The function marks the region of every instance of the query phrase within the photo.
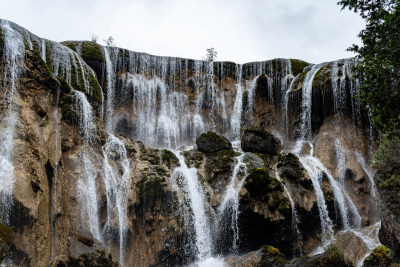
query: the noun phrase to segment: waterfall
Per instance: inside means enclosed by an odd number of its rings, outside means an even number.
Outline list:
[[[322,173],[318,167],[319,164],[316,165],[313,157],[309,156],[301,157],[300,155],[299,160],[310,176],[316,196],[320,219],[321,227],[321,239],[323,244],[327,244],[333,237],[333,227],[332,222],[329,217],[327,207],[322,189],[321,190],[322,178]]]
[[[300,135],[299,141],[308,141],[311,136],[311,115],[312,95],[312,91],[313,81],[316,74],[319,70],[324,64],[319,64],[313,66],[311,70],[307,73],[302,86],[302,105],[300,129]],[[303,142],[297,142],[295,151],[298,152],[301,150]]]
[[[4,80],[0,85],[0,94],[2,101],[5,101],[5,109],[0,115],[0,189],[0,203],[2,207],[3,223],[9,223],[9,213],[12,207],[12,196],[15,182],[14,171],[15,166],[13,162],[14,137],[19,119],[18,113],[19,109],[17,100],[18,94],[18,79],[23,71],[25,52],[25,48],[22,36],[17,31],[13,30],[7,21],[0,20],[0,25],[2,29],[4,38],[3,61],[4,70],[2,79]]]
[[[89,102],[88,102],[84,93],[74,90],[75,97],[76,101],[75,106],[75,111],[81,114],[78,124],[80,127],[81,134],[83,137],[83,149],[79,156],[80,160],[79,168],[80,170],[80,178],[78,181],[78,194],[82,204],[81,215],[82,221],[86,218],[88,219],[88,226],[94,237],[101,240],[100,229],[99,230],[97,190],[96,182],[97,170],[93,161],[93,155],[95,155],[91,146],[93,137],[97,131],[93,115],[92,107]]]
[[[345,167],[346,159],[345,155],[344,150],[339,139],[335,139],[334,143],[336,155],[337,159],[338,173],[339,180],[344,187],[345,171]]]
[[[171,177],[174,180],[182,179],[182,187],[186,200],[190,207],[192,214],[193,227],[195,232],[195,239],[197,258],[200,262],[205,260],[211,257],[212,247],[212,240],[210,228],[209,218],[206,211],[206,203],[204,190],[198,178],[197,169],[193,167],[189,168],[186,164],[183,155],[175,150],[175,154],[179,160],[180,166],[175,168]]]
[[[127,152],[125,146],[122,141],[113,135],[110,134],[107,139],[106,143],[103,147],[103,151],[104,159],[103,164],[104,168],[103,173],[103,178],[106,189],[107,203],[107,221],[104,229],[107,230],[107,228],[113,226],[113,218],[118,218],[119,246],[120,257],[119,258],[121,266],[126,266],[125,261],[125,246],[128,228],[128,198],[130,191],[131,181],[130,162],[127,156]]]
[[[242,100],[243,96],[242,79],[242,71],[243,67],[241,64],[237,64],[236,67],[236,96],[234,104],[233,113],[231,120],[231,133],[232,137],[231,139],[235,141],[239,139],[240,137],[242,110],[242,105],[243,101]]]
[[[304,156],[299,156],[300,161],[311,177],[316,195],[321,219],[322,233],[330,235],[332,231],[332,224],[329,218],[323,193],[322,192],[321,187],[323,175],[327,178],[333,191],[336,205],[337,204],[340,215],[341,221],[343,225],[343,229],[350,229],[353,222],[353,228],[359,228],[361,224],[361,218],[354,204],[347,194],[338,184],[329,171],[320,161],[320,160],[312,155],[314,149],[311,149],[310,155]],[[351,217],[353,220],[349,221]]]
[[[239,227],[238,223],[239,215],[239,193],[247,176],[247,166],[243,161],[246,154],[242,154],[236,157],[236,164],[232,173],[230,181],[225,191],[224,195],[220,204],[218,208],[218,214],[221,221],[222,219],[224,224],[226,218],[230,218],[230,226],[233,233],[232,248],[231,252],[238,252],[239,232]]]
[[[365,173],[366,173],[370,183],[370,189],[371,195],[375,198],[376,195],[374,179],[374,175],[370,168],[367,165],[364,158],[360,152],[356,150],[354,153],[357,159]]]
[[[113,132],[113,127],[114,127],[113,123],[114,103],[113,103],[115,95],[115,76],[114,65],[110,57],[109,49],[113,54],[113,58],[116,58],[118,50],[113,48],[114,47],[103,47],[103,51],[106,65],[107,95],[106,111],[105,118],[106,122],[105,127],[106,132]]]
[[[58,156],[58,152],[59,144],[58,146],[59,138],[59,120],[58,115],[59,115],[58,111],[59,99],[60,93],[58,88],[57,90],[56,103],[56,107],[53,113],[53,118],[55,126],[55,142],[54,159],[54,163],[53,186],[53,195],[49,198],[52,199],[49,206],[50,214],[50,224],[51,248],[51,252],[50,263],[54,258],[54,244],[55,232],[56,228],[55,227],[56,219],[55,215],[57,211],[57,190],[58,168],[59,163]]]
[[[284,182],[281,179],[277,170],[275,172],[275,176],[277,180],[281,183],[284,189],[285,193],[289,199],[291,207],[292,219],[292,230],[295,240],[293,241],[298,241],[300,244],[300,252],[302,249],[303,244],[302,239],[302,237],[298,225],[299,227],[299,220],[296,208],[294,202],[290,193]],[[296,242],[294,242],[293,247],[294,245],[294,251],[296,246]]]

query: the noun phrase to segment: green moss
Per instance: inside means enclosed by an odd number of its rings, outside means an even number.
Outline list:
[[[140,198],[145,199],[155,199],[159,196],[163,189],[163,182],[165,181],[163,177],[159,176],[155,176],[149,177],[145,175],[143,175],[140,184]]]
[[[318,88],[322,91],[329,89],[332,87],[331,73],[331,69],[333,64],[332,62],[320,68],[316,74],[313,81],[313,88]]]
[[[288,263],[288,262],[284,254],[279,251],[280,250],[272,246],[266,245],[265,245],[261,247],[262,251],[262,262],[267,262],[271,263],[271,260],[274,264],[274,266],[281,266]]]
[[[84,65],[79,63],[78,55],[73,54],[74,60],[70,60],[78,63],[75,65],[71,63],[71,85],[74,89],[85,93],[89,100],[93,100],[98,103],[102,103],[102,91],[97,79],[94,73],[90,71],[88,67]],[[87,77],[89,84],[89,92],[86,92],[85,83],[85,74],[90,77]],[[85,68],[87,69],[82,69]]]
[[[179,166],[179,161],[175,154],[169,150],[164,149],[162,152],[161,157],[163,162],[166,162],[168,167],[171,168],[172,164],[174,166]]]
[[[105,62],[102,49],[100,45],[94,42],[82,42],[81,55],[82,59],[86,62],[93,61],[101,62]]]
[[[365,260],[363,266],[367,267],[378,266],[389,266],[392,260],[391,252],[387,247],[383,245],[379,245],[379,246],[375,248]]]
[[[310,65],[306,62],[298,59],[290,59],[292,71],[292,73],[295,77],[296,76],[299,74],[303,73],[304,68]]]
[[[66,94],[68,95],[63,95],[60,100],[60,103],[62,115],[62,119],[67,121],[72,122],[73,119],[77,117],[77,115],[73,108],[74,100],[74,96],[70,94]]]
[[[91,97],[96,101],[99,103],[102,103],[102,90],[98,82],[97,78],[94,73],[90,72],[89,73],[89,83],[91,87],[92,90],[91,95],[88,95]]]
[[[294,81],[293,90],[294,91],[300,90],[307,74],[310,70],[311,69],[308,69],[299,74],[298,78]]]
[[[264,168],[258,168],[251,171],[246,180],[247,181],[245,185],[246,188],[252,197],[259,200],[266,201],[270,192],[277,191],[283,192],[283,186],[278,180],[274,178],[269,176],[268,171]]]
[[[67,41],[60,43],[66,46],[75,52],[77,52],[75,43],[70,41]]]
[[[0,224],[0,262],[3,260],[8,249],[13,242],[14,240],[14,233],[12,229],[8,226],[1,223]]]
[[[203,156],[204,154],[198,150],[192,150],[190,151],[184,151],[183,154],[185,158],[185,162],[189,167],[194,166],[198,169],[203,161]]]
[[[233,158],[240,155],[240,153],[236,152],[233,150],[223,150],[213,153],[210,154],[211,157],[214,162],[214,168],[218,170],[224,171],[229,169],[230,171],[230,164],[233,160]]]
[[[63,94],[67,94],[71,93],[72,90],[70,86],[62,77],[58,76],[56,78],[60,83],[60,88],[61,92],[65,93]]]
[[[400,188],[400,176],[395,174],[392,174],[389,179],[385,180],[379,184],[379,187],[382,188],[392,188],[392,189],[396,188]]]
[[[289,199],[282,194],[282,192],[275,191],[270,193],[271,197],[269,202],[269,207],[273,210],[277,210],[281,212],[288,211],[290,208],[290,204]]]

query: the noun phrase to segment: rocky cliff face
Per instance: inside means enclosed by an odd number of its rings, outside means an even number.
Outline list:
[[[238,255],[257,250],[264,245],[273,245],[290,259],[312,253],[331,243],[345,251],[347,259],[352,259],[352,253],[335,238],[341,235],[351,239],[358,248],[356,264],[379,243],[368,229],[379,227],[379,217],[376,205],[376,194],[368,159],[373,140],[373,133],[369,126],[367,111],[360,106],[356,97],[358,79],[351,74],[354,58],[315,65],[292,59],[277,59],[240,65],[230,62],[208,62],[177,58],[159,57],[112,47],[104,47],[92,42],[65,42],[61,44],[40,38],[11,22],[0,20],[1,89],[0,114],[0,186],[2,223],[12,228],[15,238],[7,240],[6,266],[72,266],[79,264],[90,266],[177,266],[199,262],[220,265],[225,255]],[[275,252],[265,258],[261,252],[253,252],[251,257],[269,261]],[[233,266],[242,259],[227,259],[226,263]]]

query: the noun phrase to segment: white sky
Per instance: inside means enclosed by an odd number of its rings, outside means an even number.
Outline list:
[[[207,48],[214,47],[218,52],[217,60],[227,60],[239,63],[258,61],[280,57],[287,58],[298,58],[312,63],[316,63],[354,56],[354,54],[345,51],[352,43],[359,43],[358,34],[364,26],[364,21],[357,15],[347,10],[341,11],[341,7],[336,4],[338,0],[0,0],[0,18],[11,20],[41,37],[57,41],[72,40],[90,40],[94,33],[100,41],[111,35],[114,37],[116,45],[130,50],[158,55],[202,59]]]

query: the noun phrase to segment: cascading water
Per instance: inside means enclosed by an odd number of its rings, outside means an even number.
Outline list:
[[[233,109],[233,114],[231,120],[231,130],[232,140],[236,140],[240,137],[240,133],[242,117],[242,105],[243,101],[242,100],[243,96],[242,79],[242,71],[243,67],[241,64],[237,64],[239,65],[236,65],[236,96]]]
[[[354,153],[358,161],[362,167],[365,173],[366,173],[370,183],[370,190],[371,194],[375,199],[376,193],[376,192],[374,180],[374,175],[370,168],[368,167],[364,158],[360,152],[359,151],[355,151]]]
[[[1,21],[0,25],[2,29],[4,38],[3,58],[4,72],[0,89],[0,95],[2,100],[6,103],[5,108],[0,115],[0,188],[0,203],[2,207],[1,211],[4,223],[8,223],[9,215],[12,203],[12,195],[15,181],[14,174],[13,152],[14,146],[14,136],[19,118],[17,101],[18,91],[18,79],[23,70],[23,65],[25,54],[25,48],[22,36],[16,31],[11,28],[7,21]]]
[[[314,158],[308,156],[305,157],[299,157],[299,160],[303,166],[309,174],[312,181],[313,187],[316,195],[317,203],[321,225],[321,240],[323,244],[327,244],[331,240],[333,236],[333,227],[332,222],[329,216],[326,203],[323,192],[321,187],[322,181],[322,174],[315,164]]]
[[[299,225],[299,220],[297,210],[294,203],[293,199],[287,187],[283,181],[281,179],[279,175],[279,173],[276,169],[275,176],[275,178],[279,181],[280,181],[284,189],[285,193],[289,199],[291,207],[292,219],[292,230],[295,240],[295,242],[293,242],[294,250],[296,249],[296,241],[299,242],[300,246],[300,255],[302,252],[302,248],[303,244],[302,240],[302,236],[300,232]]]
[[[311,70],[307,73],[303,83],[302,90],[302,103],[301,122],[299,132],[300,130],[300,136],[299,140],[304,141],[308,140],[311,136],[311,115],[312,93],[312,87],[315,75],[324,64],[320,64],[318,65],[314,65]],[[299,145],[298,150],[302,149]],[[298,144],[302,144],[300,141]]]
[[[76,101],[75,106],[75,111],[81,114],[78,124],[79,124],[83,138],[83,149],[79,156],[80,156],[80,178],[78,182],[78,193],[84,208],[80,210],[82,211],[81,217],[84,222],[84,218],[88,218],[88,227],[95,238],[101,240],[99,220],[98,219],[98,207],[96,179],[97,173],[93,160],[92,155],[94,155],[91,146],[92,139],[97,130],[94,120],[92,108],[89,102],[88,102],[84,93],[78,91],[74,91]]]
[[[221,203],[218,208],[218,213],[220,220],[224,221],[221,223],[225,223],[226,218],[230,218],[230,222],[228,223],[233,233],[232,243],[232,247],[231,252],[236,253],[238,252],[239,232],[239,227],[238,223],[239,215],[239,193],[247,176],[247,166],[243,161],[246,154],[242,154],[236,158],[236,164],[232,173],[230,181],[226,189],[223,197]],[[224,216],[227,215],[227,217]]]
[[[197,169],[193,167],[187,167],[184,157],[180,152],[174,151],[175,154],[179,160],[180,166],[175,168],[171,178],[176,181],[180,180],[186,200],[189,204],[192,214],[193,227],[195,234],[197,258],[199,262],[201,262],[211,257],[212,249],[212,239],[209,224],[210,226],[209,218],[206,211],[206,204],[204,191],[197,174]]]
[[[110,134],[107,139],[106,143],[103,147],[104,162],[103,163],[104,169],[103,178],[106,189],[107,199],[107,221],[104,228],[106,231],[109,227],[113,227],[113,219],[117,217],[118,219],[119,244],[120,262],[121,266],[125,266],[125,248],[126,236],[128,228],[128,219],[127,215],[128,207],[128,196],[130,189],[131,180],[130,173],[130,162],[127,156],[127,152],[125,146],[121,140]]]

